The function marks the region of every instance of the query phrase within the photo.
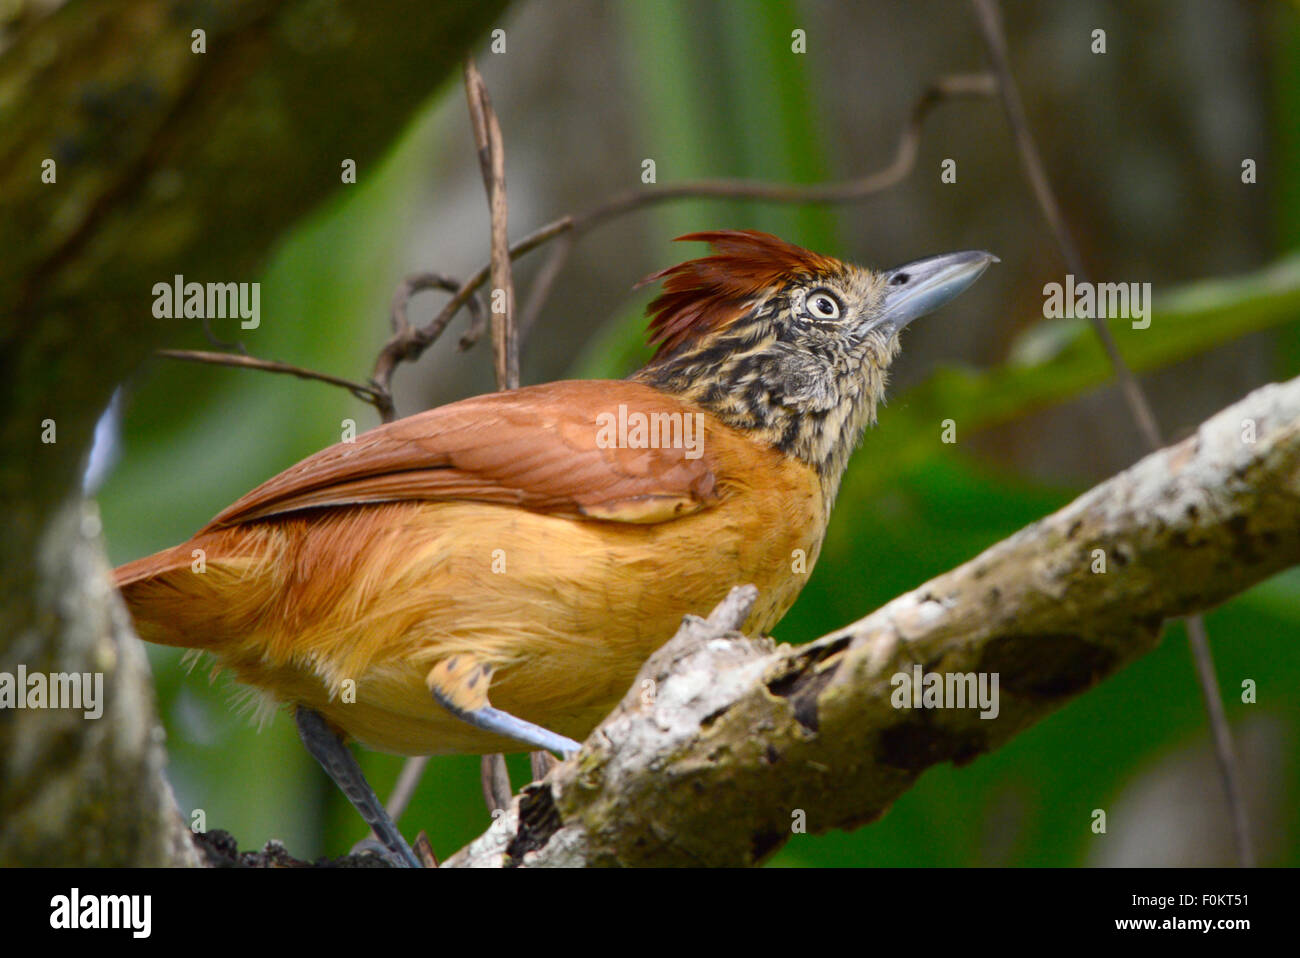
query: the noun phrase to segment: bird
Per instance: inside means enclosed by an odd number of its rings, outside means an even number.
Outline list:
[[[876,417],[905,326],[966,290],[996,257],[976,249],[931,256],[883,271],[863,268],[754,230],[713,230],[677,238],[709,244],[709,254],[658,271],[637,284],[663,283],[647,310],[652,359],[626,379],[557,381],[472,397],[393,421],[321,450],[259,485],[213,518],[187,542],[119,567],[114,576],[139,635],[149,642],[200,650],[273,707],[288,706],[304,743],[369,823],[394,864],[419,863],[371,790],[346,743],[404,755],[550,750],[567,757],[625,694],[645,660],[675,633],[685,613],[707,613],[736,585],[753,584],[759,595],[743,631],[767,634],[795,601],[815,564],[850,456]]]

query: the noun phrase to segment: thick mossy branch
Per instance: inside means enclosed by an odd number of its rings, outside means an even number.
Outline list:
[[[29,629],[15,637],[6,651],[31,674],[76,673],[83,679],[82,708],[5,708],[5,750],[0,755],[0,866],[141,866],[196,865],[201,862],[163,773],[166,760],[163,731],[157,723],[149,664],[119,595],[111,587],[111,574],[99,535],[99,512],[93,503],[75,502],[64,508],[50,526],[33,563],[42,582],[37,597],[42,630]]]
[[[5,585],[30,593],[30,557],[41,528],[73,486],[96,420],[118,384],[160,345],[191,346],[203,341],[197,321],[153,317],[154,285],[180,275],[198,282],[254,282],[272,245],[289,225],[343,187],[342,162],[351,159],[364,176],[504,7],[504,0],[478,2],[237,0],[216,5],[125,0],[114,4],[68,3],[25,32],[0,58],[0,221],[9,227],[0,236],[0,392],[7,415],[0,423],[0,493],[17,505],[0,549]],[[257,339],[231,322],[214,330],[221,335]],[[42,442],[42,421],[56,422],[58,443]],[[53,162],[54,182],[42,180],[46,161]],[[195,52],[195,31],[202,31],[204,52]],[[15,602],[0,606],[3,624]]]
[[[159,346],[201,341],[197,322],[153,316],[153,286],[179,274],[198,282],[254,282],[271,246],[292,223],[342,187],[342,162],[352,159],[364,176],[505,6],[505,1],[419,0],[237,0],[216,4],[124,0],[111,4],[68,2],[19,34],[0,57],[0,223],[0,401],[0,495],[6,506],[6,530],[0,538],[0,671],[104,672],[106,715],[94,721],[59,712],[0,709],[0,864],[148,865],[198,862],[161,773],[163,756],[142,649],[128,627],[96,537],[85,532],[80,504],[71,503],[92,431],[114,388]]]
[[[1152,455],[970,561],[894,600],[868,617],[806,646],[775,648],[730,631],[745,614],[721,609],[710,621],[688,618],[676,637],[649,661],[620,707],[591,735],[580,754],[526,790],[488,832],[447,862],[448,866],[739,865],[758,863],[785,842],[798,816],[811,832],[854,827],[877,819],[928,767],[947,760],[962,764],[994,748],[1155,646],[1165,620],[1207,609],[1300,561],[1300,383],[1299,379],[1261,389],[1202,424],[1194,436]],[[917,666],[930,673],[983,673],[998,676],[998,715],[981,719],[979,708],[896,709],[892,678]],[[737,589],[729,603],[753,601]]]

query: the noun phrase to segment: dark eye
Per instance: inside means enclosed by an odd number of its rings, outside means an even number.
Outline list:
[[[812,316],[822,319],[838,319],[840,315],[840,307],[838,301],[827,291],[818,289],[810,293],[806,299],[807,310]]]
[[[911,277],[906,273],[896,273],[890,278],[889,283],[891,285],[903,285],[907,283]]]

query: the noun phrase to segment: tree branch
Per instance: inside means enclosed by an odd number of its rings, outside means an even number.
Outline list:
[[[160,349],[154,353],[159,357],[203,364],[229,366],[290,375],[303,379],[322,382],[349,390],[355,397],[373,405],[382,411],[383,396],[370,386],[301,367],[272,360],[267,360],[240,353],[226,353],[192,350]]]
[[[1156,646],[1164,621],[1212,607],[1300,560],[1300,379],[1263,388],[1203,423],[1194,436],[1156,453],[949,573],[899,597],[866,618],[806,646],[779,646],[730,632],[754,597],[751,589],[736,589],[710,621],[688,616],[677,636],[651,657],[621,705],[588,739],[581,753],[517,796],[499,821],[446,865],[740,865],[760,862],[788,840],[793,816],[802,811],[809,832],[855,827],[876,820],[928,767],[947,760],[961,765],[996,747]],[[998,715],[984,720],[977,709],[914,710],[893,707],[894,676],[918,666],[931,673],[981,673],[999,678]]]
[[[119,595],[111,587],[111,572],[103,554],[98,507],[94,503],[70,499],[49,524],[33,561],[42,582],[36,597],[39,618],[11,637],[0,662],[10,676],[19,662],[31,674],[76,674],[83,691],[75,708],[5,709],[5,748],[0,750],[0,867],[85,865],[162,867],[199,864],[199,857],[164,772],[166,760],[162,729],[157,720],[149,664]]]

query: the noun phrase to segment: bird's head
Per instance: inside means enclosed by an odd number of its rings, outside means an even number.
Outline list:
[[[691,233],[678,239],[710,243],[714,254],[665,269],[641,282],[663,281],[663,291],[649,306],[651,343],[658,347],[653,360],[633,377],[677,396],[817,467],[833,494],[847,461],[867,425],[874,422],[876,406],[884,391],[888,369],[899,349],[899,333],[912,320],[939,307],[968,287],[996,257],[980,250],[937,255],[885,271],[873,271],[800,248],[763,232],[741,230]]]

